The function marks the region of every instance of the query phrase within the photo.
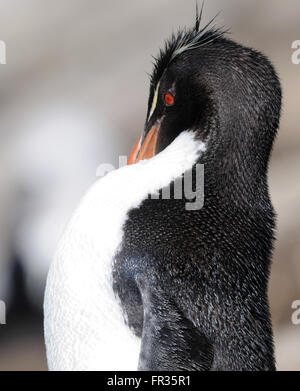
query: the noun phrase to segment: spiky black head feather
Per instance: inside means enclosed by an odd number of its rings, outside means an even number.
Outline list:
[[[231,180],[235,183],[236,175],[246,172],[250,177],[246,181],[256,181],[258,172],[265,173],[271,149],[278,126],[281,103],[281,92],[280,83],[272,65],[266,57],[257,51],[239,44],[226,37],[227,29],[215,27],[214,22],[218,14],[202,28],[201,25],[202,9],[199,15],[197,11],[195,25],[191,28],[182,28],[168,40],[156,59],[151,77],[147,116],[144,132],[144,136],[158,119],[163,119],[156,146],[156,153],[160,152],[176,138],[178,134],[186,129],[194,130],[198,138],[207,143],[207,150],[203,160],[208,168],[209,161],[216,177],[216,161],[221,170],[219,176],[223,177],[230,172]],[[164,95],[170,92],[175,96],[175,104],[170,107],[164,103]],[[246,165],[249,169],[245,170]]]
[[[213,23],[219,14],[219,13],[204,26],[200,30],[200,26],[202,17],[203,5],[199,14],[196,8],[196,20],[195,25],[191,28],[180,28],[177,32],[172,34],[170,38],[165,41],[164,49],[160,49],[158,56],[154,57],[154,66],[151,78],[151,85],[154,86],[158,83],[163,74],[172,61],[180,55],[188,51],[193,50],[202,46],[208,46],[218,38],[222,38],[229,31],[222,28],[216,27]]]

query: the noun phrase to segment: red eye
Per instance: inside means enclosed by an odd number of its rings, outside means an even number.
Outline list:
[[[164,100],[167,105],[170,106],[174,104],[174,98],[170,93],[166,93],[164,96]]]

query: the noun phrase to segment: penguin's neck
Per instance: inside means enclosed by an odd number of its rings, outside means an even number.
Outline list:
[[[248,206],[252,207],[262,202],[268,201],[267,182],[267,169],[270,151],[268,148],[264,152],[261,147],[257,144],[251,131],[246,128],[240,129],[238,123],[234,129],[228,129],[225,133],[229,134],[233,132],[239,135],[232,140],[227,139],[221,140],[218,143],[208,142],[207,151],[202,161],[205,167],[205,200],[215,202],[219,200],[224,204],[230,204],[233,206],[244,208]],[[249,133],[253,139],[250,139]]]

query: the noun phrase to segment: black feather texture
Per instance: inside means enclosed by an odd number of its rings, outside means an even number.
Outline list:
[[[119,298],[128,324],[138,337],[142,338],[139,366],[140,370],[231,370],[240,371],[275,370],[273,338],[268,299],[268,285],[275,228],[275,216],[268,189],[267,174],[269,158],[279,123],[281,108],[281,88],[279,79],[270,61],[261,53],[224,37],[224,31],[212,26],[214,19],[201,29],[201,13],[197,9],[195,26],[191,30],[182,29],[168,41],[156,60],[152,81],[155,86],[160,80],[155,109],[151,116],[146,116],[145,133],[162,117],[155,153],[162,151],[185,129],[194,130],[197,140],[206,141],[206,150],[197,162],[205,165],[204,204],[200,210],[185,211],[186,198],[178,199],[171,195],[170,199],[145,199],[138,207],[131,210],[124,225],[122,245],[114,261],[113,272],[114,291]],[[175,104],[170,108],[164,104],[164,93],[174,90]],[[148,107],[152,105],[154,89],[151,85]]]
[[[203,12],[203,2],[200,12],[198,10],[198,6],[196,6],[196,20],[195,25],[191,28],[186,28],[186,27],[178,29],[177,33],[173,33],[170,38],[165,41],[164,49],[160,49],[158,56],[154,57],[153,70],[150,80],[152,87],[156,85],[171,62],[177,58],[177,57],[185,52],[205,46],[211,45],[216,39],[224,37],[225,34],[229,32],[229,30],[221,27],[221,28],[213,24],[220,13],[216,14],[204,27],[200,28]]]

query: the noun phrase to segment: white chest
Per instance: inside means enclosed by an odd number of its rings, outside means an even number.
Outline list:
[[[167,148],[152,159],[114,171],[95,183],[86,194],[70,222],[59,244],[49,272],[45,296],[45,336],[49,368],[53,370],[137,370],[140,341],[125,324],[121,308],[113,292],[111,277],[113,258],[122,242],[123,228],[129,210],[139,205],[150,193],[154,193],[192,167],[200,153],[205,148],[204,144],[194,140],[193,134],[185,131]]]

